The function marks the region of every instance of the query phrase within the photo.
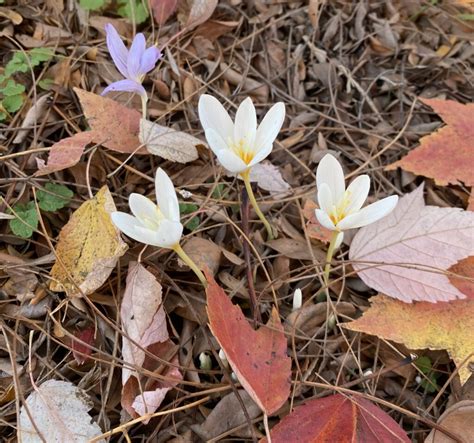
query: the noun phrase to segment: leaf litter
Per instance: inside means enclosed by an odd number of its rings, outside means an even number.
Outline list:
[[[188,268],[180,265],[173,254],[128,240],[129,250],[108,222],[108,211],[96,202],[105,184],[118,210],[125,210],[128,193],[151,194],[155,168],[163,167],[181,192],[180,203],[192,205],[193,222],[185,225],[187,252],[208,267],[246,321],[251,317],[248,279],[252,276],[263,323],[245,328],[257,334],[268,321],[282,325],[287,356],[291,359],[291,395],[268,420],[271,431],[318,395],[328,400],[338,387],[384,399],[381,412],[390,415],[413,441],[423,441],[439,422],[435,438],[447,430],[441,417],[447,406],[459,400],[460,382],[470,386],[464,346],[471,346],[463,329],[472,310],[454,308],[470,304],[468,299],[433,304],[415,300],[429,294],[415,290],[392,292],[414,301],[409,305],[385,296],[386,303],[420,314],[420,336],[427,320],[438,321],[438,340],[364,334],[341,327],[371,315],[369,296],[380,289],[365,277],[359,263],[346,253],[362,243],[369,249],[368,232],[348,233],[332,264],[329,300],[321,280],[329,237],[314,221],[314,174],[318,161],[329,151],[337,154],[350,176],[368,173],[373,181],[374,201],[397,191],[406,198],[425,180],[423,197],[434,214],[456,214],[471,201],[469,163],[468,139],[456,128],[469,117],[468,111],[455,123],[438,107],[468,109],[472,90],[467,62],[472,50],[468,37],[473,25],[460,3],[377,2],[216,2],[159,0],[150,3],[158,28],[149,21],[135,27],[129,19],[117,19],[113,1],[86,15],[74,4],[70,9],[61,2],[47,2],[45,15],[34,4],[16,5],[7,1],[4,9],[23,18],[8,22],[1,32],[27,48],[56,45],[54,55],[40,69],[26,70],[17,80],[30,92],[20,109],[2,122],[0,176],[2,244],[0,248],[2,332],[0,358],[11,360],[9,372],[0,376],[0,400],[4,415],[1,438],[14,439],[18,423],[14,397],[29,398],[36,392],[31,380],[62,378],[85,390],[93,405],[82,417],[83,424],[98,423],[99,433],[111,431],[110,441],[152,439],[163,441],[196,441],[200,439],[261,439],[266,433],[261,410],[239,382],[238,372],[219,361],[220,346],[208,327],[204,293]],[[256,196],[265,214],[278,229],[278,239],[268,242],[255,214],[250,212],[250,231],[242,236],[239,216],[242,182],[224,176],[205,144],[196,110],[200,93],[219,95],[230,113],[248,95],[253,97],[259,118],[276,101],[285,101],[288,117],[268,162],[257,178]],[[140,139],[140,99],[127,93],[99,96],[104,87],[118,79],[105,48],[103,25],[111,21],[125,39],[143,31],[149,44],[157,43],[166,55],[143,83],[149,94],[147,121],[186,136],[188,163],[179,164],[163,155],[150,155]],[[160,318],[159,341],[129,341],[121,310],[126,291],[128,267],[143,276],[143,319]],[[467,241],[446,261],[443,253],[429,264],[445,295],[473,294]],[[66,205],[48,202],[49,211],[36,206],[35,198],[48,182],[65,186],[75,193]],[[8,208],[17,205],[35,219],[28,239],[11,229]],[[434,392],[426,388],[406,346],[415,348],[437,377]],[[409,158],[434,140],[438,145],[426,154],[425,169],[407,167],[389,172],[386,167]],[[296,288],[302,289],[302,307],[292,312],[292,298]],[[443,322],[424,314],[444,305]],[[433,138],[454,130],[448,147]],[[250,262],[242,251],[246,235],[251,241]],[[79,215],[84,211],[98,219],[89,225]],[[210,356],[210,369],[198,358],[204,352]],[[121,382],[124,372],[128,377],[122,393]],[[67,242],[62,232],[74,232]],[[412,321],[403,332],[414,329]],[[54,21],[41,23],[47,15]],[[60,254],[51,262],[53,250]]]

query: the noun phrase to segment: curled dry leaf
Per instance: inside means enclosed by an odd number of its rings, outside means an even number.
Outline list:
[[[102,434],[100,427],[94,422],[88,412],[93,405],[86,393],[69,382],[57,380],[49,380],[40,385],[37,391],[31,393],[26,401],[26,406],[22,406],[20,412],[18,432],[19,441],[25,443],[64,442],[87,443],[93,438]],[[105,442],[105,439],[100,439],[99,442]]]
[[[196,264],[198,268],[203,270],[206,269],[210,271],[214,276],[219,268],[222,251],[220,247],[210,240],[204,238],[193,236],[184,244],[183,249]]]
[[[222,289],[208,273],[207,276],[209,284],[206,290],[207,298],[207,307],[210,329],[225,353],[229,363],[243,387],[252,398],[267,415],[273,415],[286,401],[290,392],[291,360],[287,355],[287,341],[277,311],[273,309],[268,323],[255,331],[245,318],[240,308],[232,303]]]
[[[140,113],[134,109],[130,109],[109,98],[85,91],[78,88],[73,88],[79,98],[84,114],[93,132],[93,141],[115,151],[123,153],[135,153],[142,154],[146,152],[144,148],[139,148],[142,146],[138,138],[140,121]]]
[[[264,163],[259,163],[250,169],[250,182],[256,182],[261,189],[268,191],[273,195],[289,193],[290,186],[283,178],[278,168],[269,162],[262,162]]]
[[[474,400],[464,400],[455,404],[446,410],[439,418],[437,423],[452,434],[458,437],[459,441],[464,441],[465,436],[474,436]],[[432,429],[432,430],[423,443],[452,443],[455,441],[440,430]]]
[[[403,430],[389,415],[376,405],[362,398],[337,394],[324,398],[311,400],[302,405],[295,408],[293,412],[282,419],[271,431],[271,442],[276,443],[337,442],[361,442],[410,443],[409,439]],[[267,439],[261,439],[261,443],[266,443]]]
[[[41,159],[37,159],[38,170],[35,175],[40,176],[65,169],[73,166],[78,163],[84,151],[85,147],[98,136],[92,131],[78,133],[70,137],[65,138],[53,145],[49,153],[47,164]]]
[[[185,28],[192,29],[208,20],[212,15],[218,3],[218,0],[183,0],[179,5],[181,9],[180,13],[178,17]]]
[[[405,344],[410,349],[417,349],[446,350],[458,368],[461,383],[465,383],[470,376],[469,361],[474,362],[474,335],[470,332],[474,331],[474,300],[470,299],[452,301],[448,303],[435,303],[420,302],[408,304],[383,295],[370,298],[371,306],[359,319],[343,325],[345,328],[377,336],[381,338]]]
[[[121,238],[120,232],[111,221],[110,213],[117,210],[109,190],[105,185],[99,191],[94,198],[83,203],[72,215],[68,222],[61,230],[56,248],[56,261],[51,271],[50,289],[57,292],[66,291],[69,296],[92,293],[106,281],[116,264],[118,259],[125,253],[127,246]]]
[[[400,160],[390,165],[385,169],[390,170],[400,167],[415,174],[433,178],[437,184],[442,185],[454,184],[459,185],[461,181],[468,186],[474,185],[474,164],[472,155],[474,147],[474,103],[462,104],[452,100],[430,99],[419,99],[424,103],[432,108],[443,120],[447,125],[432,134],[421,138],[420,145]]]
[[[120,311],[124,335],[122,345],[122,357],[125,363],[122,373],[122,406],[134,418],[156,411],[161,404],[167,392],[183,378],[178,368],[178,358],[176,354],[176,347],[169,339],[166,322],[166,315],[162,305],[162,287],[153,274],[148,271],[139,263],[131,262],[129,268],[126,283],[126,287]],[[159,371],[163,379],[156,377],[151,378],[141,373],[140,367],[152,372]],[[162,370],[162,361],[171,362]],[[157,357],[153,358],[146,354],[145,350]]]
[[[157,124],[145,119],[140,119],[140,130],[139,137],[140,141],[150,153],[159,156],[168,160],[180,163],[187,163],[196,160],[198,157],[196,146],[205,144],[200,140],[184,132],[174,130]]]
[[[51,95],[52,94],[48,93],[39,98],[28,111],[21,125],[21,129],[17,131],[17,133],[13,141],[14,144],[18,144],[23,142],[27,136],[32,127],[36,127],[39,122],[43,119],[48,108],[48,101]]]
[[[422,185],[414,191],[402,197],[394,211],[384,218],[359,230],[352,241],[349,255],[354,268],[362,280],[369,286],[387,295],[409,303],[415,300],[432,302],[452,300],[466,296],[451,284],[445,271],[460,260],[474,254],[474,213],[457,208],[443,208],[424,205]]]

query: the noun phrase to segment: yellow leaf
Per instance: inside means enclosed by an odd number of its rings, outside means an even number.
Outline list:
[[[51,271],[51,277],[50,290],[58,292],[64,291],[70,296],[92,293],[104,283],[114,268],[119,257],[125,253],[127,246],[121,238],[120,232],[113,224],[110,217],[110,213],[116,210],[110,191],[105,185],[99,191],[94,198],[83,203],[73,214],[68,222],[61,231],[56,249],[56,261]]]

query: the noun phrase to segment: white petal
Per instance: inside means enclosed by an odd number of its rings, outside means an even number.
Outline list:
[[[216,153],[218,159],[221,165],[230,172],[235,173],[239,173],[245,171],[249,166],[236,154],[232,151],[228,149],[223,149]]]
[[[225,141],[218,132],[211,128],[205,130],[205,136],[211,150],[217,155],[217,152],[221,150],[225,150],[230,149]]]
[[[335,157],[329,154],[328,154],[323,157],[318,166],[316,176],[318,189],[322,183],[326,183],[330,188],[334,202],[338,203],[344,195],[345,187],[344,174],[341,165]]]
[[[153,244],[153,231],[146,230],[138,219],[129,214],[121,212],[112,212],[111,217],[112,221],[119,230],[129,237],[135,240],[145,244]]]
[[[198,107],[199,117],[204,130],[212,129],[218,133],[223,139],[226,142],[233,139],[233,131],[234,125],[230,117],[225,109],[219,101],[214,96],[204,94],[206,95],[201,95]]]
[[[320,209],[315,209],[315,214],[317,219],[322,226],[330,230],[335,230],[336,228],[334,224],[330,218],[329,217],[327,213]]]
[[[346,213],[349,214],[359,211],[362,206],[367,198],[370,188],[370,179],[368,175],[361,175],[354,179],[348,187],[346,193],[350,201],[349,205],[346,208]]]
[[[253,150],[256,135],[257,127],[256,110],[250,97],[247,97],[240,105],[235,116],[234,135],[234,140],[237,144],[242,139],[245,146]]]
[[[158,226],[159,222],[157,207],[155,203],[148,198],[140,194],[132,193],[129,197],[129,204],[131,211],[136,218],[140,220],[141,224],[145,225],[144,220],[151,220],[156,221],[156,225]]]
[[[163,219],[159,227],[156,231],[151,231],[145,228],[137,228],[138,230],[143,232],[143,235],[150,235],[150,240],[149,244],[165,248],[171,248],[177,244],[180,240],[182,235],[183,227],[181,223],[165,219]]]
[[[283,124],[285,117],[285,106],[281,101],[273,106],[267,113],[259,126],[258,126],[255,143],[255,148],[258,152],[261,149],[266,149],[269,145],[271,146],[276,138]]]
[[[250,167],[255,165],[260,162],[268,156],[271,152],[273,148],[273,144],[272,143],[265,147],[264,147],[257,151],[252,160],[249,162],[248,166]]]
[[[318,203],[321,209],[328,214],[330,214],[335,204],[332,199],[332,195],[331,191],[329,187],[326,183],[322,183],[318,188],[318,192],[317,196],[318,200]]]
[[[337,237],[336,239],[335,246],[335,250],[339,249],[339,248],[343,242],[344,234],[343,232],[339,232]]]
[[[174,186],[171,180],[164,170],[158,167],[155,178],[155,189],[158,207],[166,218],[179,223],[180,221],[180,213],[178,200]]]
[[[349,215],[338,223],[337,228],[343,230],[362,227],[372,223],[384,217],[394,209],[398,201],[398,196],[393,195],[372,204],[360,210],[359,212]]]

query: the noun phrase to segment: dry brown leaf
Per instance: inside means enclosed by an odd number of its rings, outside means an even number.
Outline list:
[[[70,297],[82,293],[87,295],[99,288],[109,276],[116,264],[119,257],[125,253],[127,246],[121,238],[120,232],[113,224],[110,217],[110,213],[116,210],[110,191],[104,185],[93,199],[84,202],[72,215],[69,221],[61,230],[56,248],[56,261],[51,271],[51,278],[50,289],[57,292],[66,291]]]
[[[184,132],[171,129],[157,124],[145,119],[140,119],[140,128],[139,139],[142,144],[146,146],[147,150],[151,153],[171,161],[182,163],[187,163],[198,159],[197,145],[205,145],[202,141]]]
[[[221,248],[210,240],[194,236],[184,244],[183,249],[201,270],[208,269],[214,276],[219,268],[221,256]]]
[[[285,238],[279,238],[274,240],[269,241],[266,243],[268,246],[289,258],[303,260],[313,260],[313,255],[317,262],[325,263],[326,254],[320,249],[312,246],[312,254],[307,243],[303,241],[293,239]]]
[[[261,189],[268,191],[273,195],[279,195],[281,196],[285,194],[290,190],[290,186],[283,178],[279,169],[269,162],[264,162],[258,164],[251,168],[250,173],[250,182],[256,182]]]
[[[185,0],[179,3],[179,7],[183,9],[178,16],[184,27],[192,29],[208,20],[212,15],[218,3],[218,0]]]
[[[474,400],[464,400],[455,404],[443,412],[436,423],[459,438],[459,441],[465,441],[464,438],[468,436],[474,436]],[[453,439],[449,437],[441,431],[433,428],[432,430],[423,443],[454,443]]]

